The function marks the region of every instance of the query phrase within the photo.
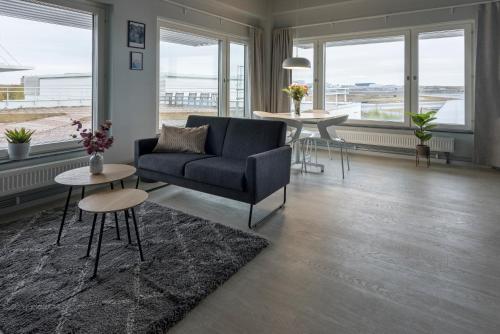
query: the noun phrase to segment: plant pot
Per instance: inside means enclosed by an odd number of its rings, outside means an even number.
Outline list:
[[[103,172],[104,160],[103,155],[100,153],[95,153],[90,156],[89,163],[89,170],[91,174],[96,175],[100,174]]]
[[[419,156],[429,157],[430,155],[430,147],[426,145],[417,145],[416,148],[416,150]]]
[[[29,157],[30,149],[30,144],[29,142],[27,143],[8,143],[8,150],[9,158],[12,160],[23,160],[28,158]]]
[[[419,166],[420,162],[420,157],[425,158],[427,167],[429,168],[430,166],[430,150],[429,146],[425,145],[417,145],[416,148],[416,166]]]
[[[293,100],[295,112],[295,115],[300,116],[301,112],[301,100]]]

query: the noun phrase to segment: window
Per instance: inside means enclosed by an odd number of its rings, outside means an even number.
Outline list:
[[[472,23],[461,23],[375,33],[358,34],[314,41],[319,44],[317,59],[320,68],[316,69],[314,77],[319,78],[318,86],[322,88],[315,91],[318,107],[336,113],[349,115],[349,122],[357,124],[395,126],[408,128],[412,126],[408,112],[419,112],[436,111],[438,128],[449,129],[471,129],[473,105],[472,106],[473,68]],[[307,80],[299,77],[299,73],[293,72],[294,81]],[[299,47],[305,43],[296,43]],[[309,79],[314,76],[309,72]]]
[[[159,102],[160,126],[164,124],[176,126],[184,126],[189,115],[198,115],[217,116],[219,105],[219,40],[202,36],[161,28],[160,33],[160,65],[159,88]]]
[[[189,115],[197,115],[239,117],[249,117],[247,110],[248,99],[247,70],[247,45],[245,40],[234,40],[224,35],[220,35],[203,31],[199,29],[160,20],[159,61],[159,128],[164,124],[178,126],[184,126]]]
[[[71,135],[75,132],[70,120],[80,120],[87,127],[92,127],[94,99],[93,83],[94,79],[94,19],[97,15],[90,12],[17,0],[11,0],[8,6],[2,6],[0,13],[0,25],[2,29],[0,35],[0,151],[8,146],[4,136],[4,130],[25,127],[36,131],[32,140],[32,145],[50,144],[73,141]]]
[[[466,125],[465,114],[465,37],[465,29],[440,31],[423,32],[418,34],[418,84],[419,108],[422,112],[437,111],[437,122],[443,124]]]
[[[230,42],[230,56],[229,63],[230,61],[229,82],[229,115],[232,117],[238,117],[242,118],[247,116],[246,109],[246,86],[247,82],[246,73],[246,53],[247,55],[246,45],[234,42]]]
[[[325,60],[325,103],[326,109],[341,113],[349,114],[350,120],[396,122],[405,122],[405,35],[387,37],[347,40],[326,43]]]
[[[301,109],[305,111],[314,109],[314,48],[315,44],[307,42],[295,42],[293,48],[293,53],[294,57],[307,58],[311,64],[311,68],[309,69],[292,70],[292,83],[296,83],[300,84],[307,85],[309,89],[309,94],[302,100]],[[292,111],[294,108],[293,104],[291,104]]]

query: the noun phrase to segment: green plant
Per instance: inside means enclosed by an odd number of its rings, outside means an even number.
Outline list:
[[[20,128],[19,131],[16,127],[16,129],[10,130],[9,129],[5,130],[5,135],[9,143],[15,143],[13,144],[24,143],[30,143],[31,141],[32,135],[33,135],[35,131],[33,130],[28,130],[25,128]]]
[[[433,138],[433,134],[429,131],[436,127],[436,124],[432,124],[430,123],[437,119],[436,117],[437,111],[430,111],[426,113],[408,113],[410,116],[413,122],[418,128],[414,131],[415,135],[420,141],[420,145],[426,145],[424,144]]]

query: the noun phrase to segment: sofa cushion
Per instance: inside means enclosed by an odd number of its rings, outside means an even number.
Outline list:
[[[213,155],[207,155],[188,153],[153,153],[140,156],[138,162],[138,168],[144,169],[180,177],[184,177],[184,170],[187,163],[190,162],[213,157]]]
[[[229,122],[229,118],[204,116],[190,115],[187,120],[186,127],[199,127],[205,125],[209,125],[209,127],[205,145],[205,150],[206,154],[211,154],[219,156],[222,155],[222,151],[227,128]]]
[[[246,160],[238,159],[232,159],[220,157],[214,157],[206,159],[190,162],[185,166],[185,178],[203,183],[226,188],[240,191],[244,191],[246,187],[245,173],[246,169]]]
[[[258,120],[240,119],[232,118],[229,123],[224,144],[222,155],[224,157],[236,159],[245,159],[249,156],[281,147],[285,144],[285,140],[287,128],[286,123],[279,121]]]
[[[208,125],[197,127],[182,128],[164,125],[162,127],[161,134],[154,150],[155,153],[188,153],[205,154],[205,147],[208,130]]]

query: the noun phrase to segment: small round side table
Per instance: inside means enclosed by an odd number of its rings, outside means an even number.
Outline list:
[[[60,245],[60,241],[62,233],[73,188],[76,187],[82,187],[81,198],[82,200],[85,195],[85,187],[106,184],[110,184],[112,190],[114,187],[113,182],[119,181],[123,190],[124,187],[123,180],[135,174],[136,172],[136,168],[132,166],[121,164],[104,164],[103,173],[96,175],[90,174],[88,166],[67,171],[60,174],[55,177],[55,182],[59,184],[69,186],[69,188],[64,210],[57,238],[57,245]],[[117,216],[115,214],[115,219],[117,230],[117,238],[120,239]],[[79,218],[80,222],[82,218],[82,212],[80,209]]]
[[[98,214],[102,214],[98,241],[94,272],[92,278],[96,278],[100,253],[103,233],[106,214],[111,213],[124,212],[127,230],[129,245],[131,241],[128,218],[130,209],[136,235],[141,261],[144,261],[141,243],[134,208],[147,201],[148,195],[145,191],[136,189],[120,189],[101,192],[88,196],[79,202],[79,208],[84,211],[94,214],[93,222],[86,257],[90,256],[90,252]]]

